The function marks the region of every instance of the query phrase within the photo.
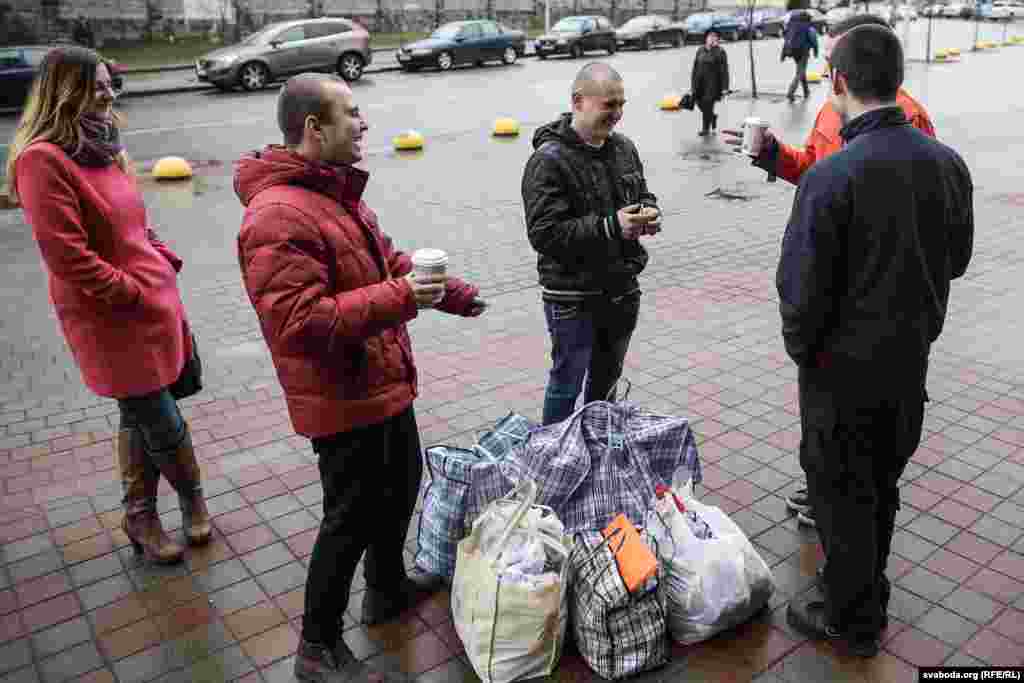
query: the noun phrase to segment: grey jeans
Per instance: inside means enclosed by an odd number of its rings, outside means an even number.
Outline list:
[[[809,97],[810,91],[806,75],[809,58],[809,55],[804,55],[801,57],[794,57],[796,68],[795,74],[787,93],[788,97],[792,98],[795,94],[798,85],[802,85],[804,95],[805,99]]]

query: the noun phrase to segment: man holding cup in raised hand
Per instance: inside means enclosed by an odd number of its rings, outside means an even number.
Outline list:
[[[401,680],[405,677],[378,675],[356,657],[340,636],[355,568],[365,550],[363,623],[376,624],[394,619],[436,587],[429,577],[407,575],[402,553],[422,474],[421,448],[412,404],[417,394],[417,374],[406,324],[427,307],[462,316],[478,316],[486,307],[474,287],[447,275],[447,256],[436,249],[411,257],[397,250],[378,226],[376,214],[361,199],[370,175],[360,168],[368,126],[349,86],[337,76],[311,73],[293,77],[283,86],[278,102],[278,123],[286,143],[246,155],[236,164],[235,189],[246,210],[238,241],[238,256],[247,293],[259,317],[296,432],[313,440],[324,492],[324,514],[309,565],[301,641],[295,661],[295,676],[302,681],[349,680]]]

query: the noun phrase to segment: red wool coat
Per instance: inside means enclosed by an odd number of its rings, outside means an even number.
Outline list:
[[[236,166],[235,190],[246,209],[238,240],[238,256],[245,287],[257,313],[284,392],[295,432],[311,438],[332,435],[381,422],[406,410],[417,394],[417,375],[406,324],[419,313],[412,289],[405,277],[412,269],[410,256],[394,248],[391,239],[380,231],[375,213],[361,200],[369,175],[350,166],[329,166],[309,161],[282,148],[273,146],[242,158]],[[451,277],[439,310],[468,316],[478,289]]]
[[[145,207],[133,177],[114,164],[101,168],[78,166],[56,145],[38,141],[24,150],[17,160],[15,174],[16,189],[26,217],[32,227],[48,276],[50,295],[66,339],[87,386],[98,395],[115,398],[141,396],[166,387],[176,380],[191,350],[191,341],[176,278],[183,262],[149,230]]]

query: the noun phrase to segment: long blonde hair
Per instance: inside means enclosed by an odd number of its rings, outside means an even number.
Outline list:
[[[75,46],[62,46],[47,53],[27,98],[21,118],[8,151],[5,185],[1,192],[12,206],[18,204],[15,174],[16,163],[21,153],[34,142],[46,141],[66,149],[79,149],[82,141],[82,133],[79,120],[92,107],[95,94],[98,67],[104,61],[92,50]],[[127,156],[123,154],[116,161],[122,169],[128,171],[130,166]],[[120,117],[115,113],[114,125],[120,125]]]

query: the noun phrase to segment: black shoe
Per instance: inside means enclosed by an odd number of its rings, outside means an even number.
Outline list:
[[[824,578],[824,566],[817,568],[815,577],[817,587],[824,597],[827,599],[827,587]],[[886,630],[889,623],[889,618],[887,612],[887,608],[884,606],[881,610],[881,629],[882,631]]]
[[[437,576],[417,572],[405,578],[398,588],[388,589],[368,587],[365,593],[362,611],[362,623],[366,625],[375,625],[394,620],[405,612],[413,608],[441,589],[444,585],[443,579]]]
[[[793,94],[787,94],[787,100],[791,103],[795,102],[795,95]]]
[[[791,602],[787,610],[787,621],[791,627],[813,640],[829,641],[841,646],[848,654],[859,657],[870,658],[878,655],[880,648],[878,637],[858,637],[854,638],[846,636],[827,623],[825,603],[821,601],[812,601],[800,606]]]
[[[301,640],[295,660],[294,674],[297,680],[307,683],[409,683],[410,677],[401,673],[380,671],[364,662],[360,662],[342,640],[332,649],[325,646]]]
[[[712,118],[711,127],[712,132],[716,132],[717,131],[717,127],[718,115],[714,115]]]

